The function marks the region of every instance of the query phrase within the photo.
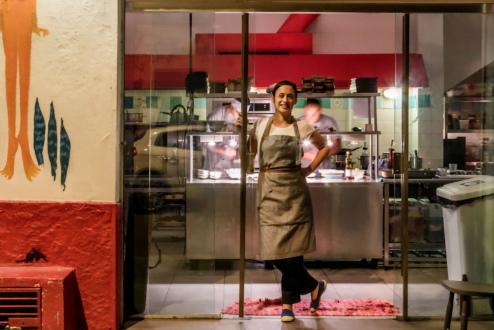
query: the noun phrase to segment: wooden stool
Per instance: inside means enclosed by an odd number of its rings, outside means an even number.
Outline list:
[[[446,314],[444,326],[444,330],[449,330],[450,328],[453,309],[454,298],[454,294],[458,294],[462,297],[461,314],[461,330],[467,330],[468,321],[468,317],[470,313],[470,297],[474,296],[483,297],[494,298],[494,285],[490,284],[459,281],[454,281],[444,280],[442,284],[450,293]]]

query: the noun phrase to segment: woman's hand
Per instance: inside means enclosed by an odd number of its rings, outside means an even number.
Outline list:
[[[310,165],[309,167],[305,167],[301,169],[301,174],[303,177],[307,177],[308,176],[313,172],[311,168],[310,169]]]

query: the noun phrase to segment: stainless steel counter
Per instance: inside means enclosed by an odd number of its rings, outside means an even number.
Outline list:
[[[349,181],[342,179],[308,179],[313,204],[316,230],[317,251],[305,256],[309,259],[346,260],[367,259],[383,258],[383,183],[364,181]],[[187,213],[186,230],[186,254],[188,259],[239,259],[240,215],[240,180],[195,180],[186,184]],[[257,228],[255,199],[257,183],[247,183],[246,259],[255,259],[257,254]]]

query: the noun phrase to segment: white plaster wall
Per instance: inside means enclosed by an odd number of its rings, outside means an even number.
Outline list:
[[[313,33],[314,54],[351,54],[394,53],[395,49],[395,14],[341,13],[336,13],[332,14],[322,14],[303,32]]]
[[[32,36],[31,81],[30,85],[28,127],[31,151],[35,163],[33,147],[33,123],[35,100],[39,98],[40,107],[47,123],[50,115],[50,102],[54,103],[59,138],[62,117],[72,145],[65,192],[60,182],[61,166],[59,160],[55,182],[52,178],[46,143],[44,150],[45,165],[40,167],[40,172],[31,183],[25,177],[20,149],[17,153],[14,176],[10,181],[0,175],[0,200],[94,201],[116,201],[117,107],[118,6],[118,2],[109,0],[63,1],[65,0],[37,0],[38,26],[49,30],[50,35],[45,37]],[[5,90],[5,60],[2,41],[0,43],[0,115],[0,171],[6,163],[7,144],[7,116]],[[19,127],[19,109],[17,105],[17,123]]]
[[[422,108],[418,108],[416,114],[419,118],[417,122],[412,126],[412,133],[410,140],[418,150],[420,156],[424,158],[423,163],[425,167],[435,168],[443,166],[443,118],[444,108],[443,104],[444,84],[444,58],[443,35],[443,14],[421,14],[419,15],[412,15],[418,20],[417,38],[418,52],[423,55],[424,62],[429,81],[429,88],[418,89],[418,95],[430,95],[430,107]]]
[[[128,12],[126,15],[126,54],[155,54],[166,55],[189,54],[189,13],[137,12]],[[236,33],[240,34],[242,31],[242,13],[229,13],[197,12],[192,14],[193,25],[192,32],[193,41],[196,33]],[[276,33],[290,14],[280,13],[256,13],[250,15],[250,33]],[[195,42],[193,42],[193,53],[195,53]]]

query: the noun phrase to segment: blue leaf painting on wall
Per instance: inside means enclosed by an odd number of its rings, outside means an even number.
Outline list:
[[[53,101],[50,106],[50,118],[48,124],[48,153],[51,166],[51,173],[55,181],[56,178],[57,160],[57,145],[58,147],[57,138],[57,127],[56,123],[54,107],[53,108]]]
[[[60,143],[60,153],[61,175],[61,183],[64,187],[64,192],[66,187],[65,185],[70,158],[70,152],[71,146],[69,137],[64,126],[63,117],[61,120]]]
[[[38,99],[36,99],[34,118],[34,136],[33,141],[35,155],[39,166],[44,164],[43,152],[45,143],[46,125],[45,120],[40,108],[38,101]]]

